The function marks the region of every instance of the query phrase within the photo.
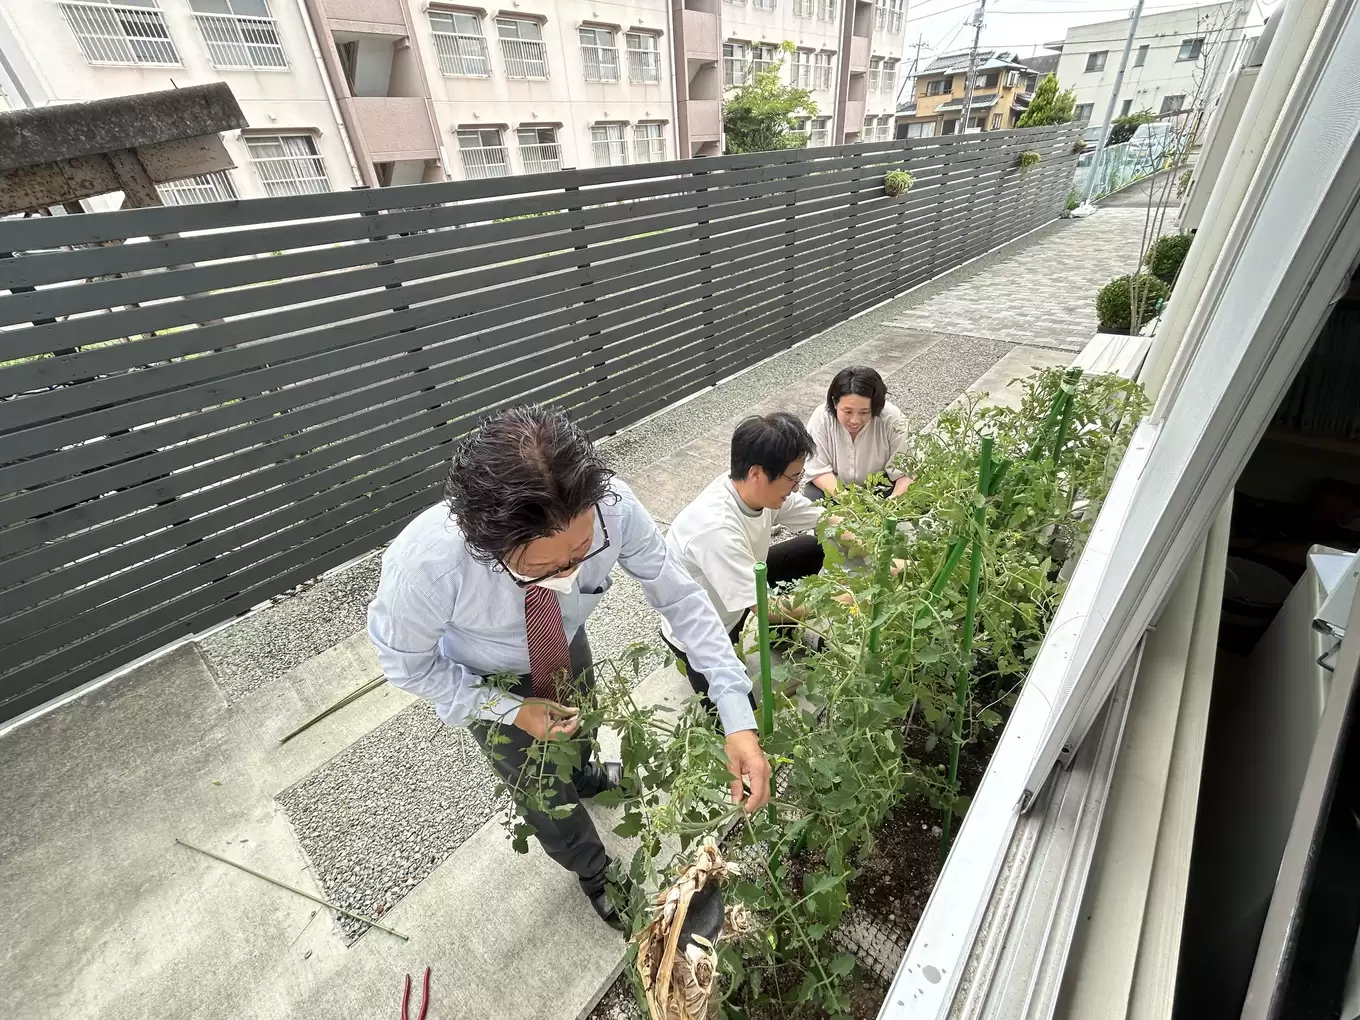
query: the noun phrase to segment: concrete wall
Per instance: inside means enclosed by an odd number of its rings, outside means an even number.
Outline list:
[[[1220,92],[1227,74],[1238,65],[1248,41],[1258,36],[1265,21],[1258,7],[1251,1],[1236,1],[1141,17],[1115,113],[1120,116],[1124,100],[1131,100],[1130,113],[1150,108],[1156,114],[1166,96],[1186,95],[1185,109],[1193,107],[1196,95],[1209,98]],[[1092,104],[1090,123],[1097,126],[1103,122],[1130,24],[1129,19],[1072,27],[1066,35],[1057,73],[1061,86],[1075,88],[1077,105]],[[1178,60],[1183,40],[1204,37],[1203,54],[1196,60]],[[1103,71],[1085,71],[1090,52],[1108,51]],[[1143,66],[1134,66],[1141,46],[1148,46]]]

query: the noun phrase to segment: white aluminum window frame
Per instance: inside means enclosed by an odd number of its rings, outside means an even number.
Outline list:
[[[832,88],[832,83],[834,64],[834,54],[826,51],[820,51],[814,54],[814,89],[826,92]]]
[[[889,10],[890,14],[888,30],[889,34],[901,34],[904,28],[905,6],[906,0],[889,0]]]
[[[740,87],[750,83],[750,48],[746,43],[737,41],[723,42],[723,83],[725,88]]]
[[[925,83],[925,96],[930,97],[945,95],[952,95],[953,89],[953,75],[941,78],[932,80]]]
[[[239,196],[229,170],[220,170],[208,174],[155,184],[164,206],[187,205],[237,200]]]
[[[810,119],[808,134],[809,138],[808,147],[812,148],[829,146],[830,140],[831,117],[822,116]]]
[[[813,81],[813,58],[814,54],[812,50],[796,49],[792,56],[790,76],[790,84],[806,89],[811,89]]]
[[[504,130],[499,127],[477,127],[473,128],[456,128],[454,133],[465,179],[493,179],[512,175],[509,150],[505,143]],[[471,141],[472,135],[476,135],[476,144],[464,144]],[[487,144],[487,135],[492,135],[493,143]]]
[[[793,13],[796,18],[804,18],[811,19],[816,17],[816,0],[793,0]]]
[[[1198,60],[1203,53],[1205,41],[1204,37],[1183,38],[1176,58],[1176,62],[1193,62]]]
[[[266,0],[260,0],[268,14],[264,16],[250,14],[201,12],[194,9],[194,0],[188,2],[213,66],[219,69],[249,69],[271,71],[286,71],[290,69],[290,63],[281,39],[273,13]],[[246,59],[232,59],[233,53],[239,53]],[[224,0],[230,8],[233,0]]]
[[[620,62],[616,34],[612,29],[596,26],[586,25],[578,27],[578,39],[580,46],[584,80],[591,83],[617,83],[620,79]]]
[[[628,149],[625,133],[626,123],[604,123],[590,125],[591,143],[595,166],[628,165]]]
[[[480,15],[471,11],[452,9],[432,9],[426,11],[435,46],[435,52],[441,75],[449,77],[470,77],[491,78],[490,53]],[[460,31],[460,28],[476,27],[476,32]],[[441,20],[436,26],[436,18]]]
[[[942,1020],[952,1014],[974,941],[989,907],[1018,821],[1017,806],[1031,802],[1059,765],[1078,751],[1181,571],[1219,513],[1339,294],[1348,286],[1360,240],[1360,163],[1350,157],[1360,136],[1360,111],[1349,101],[1360,66],[1360,10],[1343,7],[1333,15],[1339,25],[1313,66],[1301,73],[1214,268],[1156,407],[1135,433],[1071,580],[879,1014],[882,1020]]]
[[[752,5],[753,9],[769,12],[773,12],[777,10],[777,0],[752,0]]]
[[[867,91],[878,91],[880,87],[880,81],[883,62],[883,58],[879,57],[872,57],[869,62]]]
[[[516,16],[497,16],[496,21],[497,35],[507,78],[517,80],[548,80],[549,74],[546,45],[543,39],[542,23],[532,18]],[[526,36],[519,34],[526,29],[532,29],[532,34]],[[513,30],[513,35],[506,35],[507,30]]]
[[[562,155],[557,126],[551,125],[522,125],[516,131],[516,141],[522,167],[527,174],[554,172],[561,170]],[[526,136],[532,137],[532,141],[526,142]]]
[[[665,125],[660,122],[644,122],[633,125],[634,163],[665,162]]]
[[[875,16],[874,29],[877,33],[886,31],[888,22],[888,11],[887,0],[874,0],[874,12]]]
[[[899,59],[885,59],[879,86],[881,92],[890,93],[895,93],[897,86],[897,79],[899,64]]]
[[[1163,96],[1161,100],[1160,115],[1165,116],[1173,115],[1184,111],[1186,108],[1187,95],[1183,93],[1176,93]],[[1174,107],[1167,108],[1170,100],[1179,100]]]
[[[660,84],[660,39],[655,33],[628,32],[624,35],[628,61],[628,77],[630,82],[645,84]]]
[[[322,193],[332,190],[324,159],[313,135],[305,132],[245,134],[243,140],[257,177],[266,193],[271,197],[283,197]],[[273,140],[283,153],[277,156],[259,156],[253,146],[262,146]],[[311,152],[289,154],[286,142],[304,140]],[[282,168],[289,172],[286,176],[273,176],[266,170]],[[307,169],[309,173],[296,173]]]
[[[1088,53],[1086,62],[1083,73],[1094,73],[1103,72],[1108,60],[1109,51],[1093,51]]]
[[[130,66],[181,67],[182,62],[167,22],[157,0],[63,0],[59,6],[87,62],[93,66]],[[157,26],[160,34],[134,34],[133,29]]]
[[[817,19],[822,21],[831,22],[835,22],[838,9],[838,0],[817,0]]]
[[[779,60],[780,48],[774,44],[758,43],[751,47],[751,72],[752,76],[768,69],[775,65]]]

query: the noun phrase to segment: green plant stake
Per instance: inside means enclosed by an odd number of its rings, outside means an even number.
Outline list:
[[[885,601],[884,592],[891,580],[893,541],[897,528],[897,519],[886,516],[883,521],[883,543],[879,553],[875,571],[875,594],[871,602],[870,626],[867,643],[867,653],[866,670],[879,670],[879,659],[883,622],[880,617]]]
[[[956,710],[953,722],[947,781],[951,796],[956,794],[958,766],[963,734],[963,724],[968,702],[971,658],[977,612],[982,553],[981,532],[986,526],[986,496],[991,490],[991,467],[993,440],[989,435],[981,440],[979,466],[979,500],[974,512],[975,533],[972,538],[970,568],[962,644],[962,660],[956,682]],[[953,813],[951,804],[945,807],[941,834],[940,857],[942,863],[949,847]]]
[[[769,623],[767,566],[764,562],[757,562],[754,567],[757,602],[757,630],[762,698],[759,734],[762,740],[768,739],[773,730],[774,704]]]
[[[1060,394],[1062,401],[1062,410],[1052,452],[1052,458],[1055,468],[1060,460],[1060,455],[1066,440],[1066,435],[1070,422],[1073,403],[1073,394],[1081,379],[1082,373],[1081,369],[1070,369],[1065,375],[1060,390]]]

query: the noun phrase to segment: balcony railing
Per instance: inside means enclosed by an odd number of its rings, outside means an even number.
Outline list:
[[[445,75],[490,77],[489,55],[486,40],[480,36],[439,32],[434,32],[433,36],[441,73]]]
[[[557,143],[541,143],[529,145],[519,145],[519,151],[525,172],[529,174],[552,172],[561,170],[561,146]]]
[[[641,50],[631,49],[628,51],[629,81],[637,83],[658,83],[660,79],[659,66],[659,52],[655,50]]]
[[[581,49],[585,80],[592,82],[617,82],[619,78],[619,59],[617,49],[611,47],[583,45]]]
[[[219,68],[287,69],[289,64],[286,53],[280,41],[273,19],[265,18],[197,13],[195,19],[207,45],[212,64]]]
[[[465,176],[469,179],[483,179],[510,176],[508,152],[504,146],[484,146],[473,148],[466,148],[459,150]]]
[[[546,79],[548,75],[545,44],[541,41],[510,39],[501,38],[500,42],[508,78],[525,79]]]

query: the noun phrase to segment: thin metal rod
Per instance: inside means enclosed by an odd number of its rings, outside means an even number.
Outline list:
[[[245,865],[176,837],[175,843],[234,867],[251,875],[324,906],[343,915],[393,935],[405,941],[409,941],[409,936],[368,917],[348,910],[299,888],[264,874]]]
[[[761,694],[761,716],[759,733],[762,739],[768,738],[772,732],[774,711],[769,619],[767,565],[763,562],[757,562],[754,567],[757,603],[757,630],[760,666]]]
[[[325,718],[358,698],[382,685],[386,679],[382,674],[368,681],[360,687],[341,698],[309,719],[298,727],[281,738],[280,744],[285,743]]]

